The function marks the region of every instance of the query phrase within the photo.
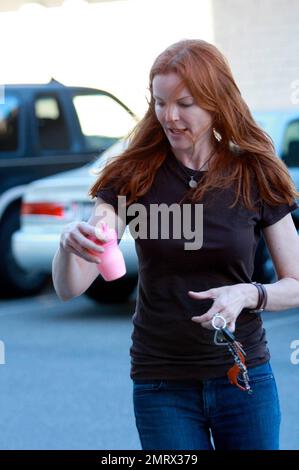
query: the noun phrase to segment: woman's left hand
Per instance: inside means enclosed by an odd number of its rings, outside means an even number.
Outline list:
[[[217,288],[213,288],[206,291],[198,292],[189,291],[188,295],[194,299],[202,300],[203,299],[214,299],[213,305],[211,307],[206,313],[200,316],[195,316],[191,318],[195,323],[200,323],[202,327],[209,329],[213,329],[211,321],[214,316],[218,313],[226,319],[227,327],[231,332],[235,332],[235,323],[241,311],[246,307],[251,307],[251,304],[256,306],[258,299],[258,293],[256,287],[251,284],[237,284],[229,286],[225,286]]]

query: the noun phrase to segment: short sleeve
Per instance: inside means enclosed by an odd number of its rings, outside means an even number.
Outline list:
[[[289,213],[298,208],[298,204],[294,201],[291,205],[285,204],[278,205],[274,206],[264,203],[262,203],[261,212],[260,227],[265,228],[272,225],[280,220]]]
[[[98,191],[97,190],[96,196],[99,197],[105,201],[106,203],[111,205],[114,209],[117,214],[118,210],[118,201],[116,191],[111,187],[106,187],[108,188],[103,188]]]
[[[114,188],[113,186],[110,186],[106,188],[101,188],[98,192],[97,190],[96,196],[101,198],[105,203],[109,204],[114,208],[115,212],[115,213],[119,215],[119,208],[122,212],[120,213],[123,217],[125,221],[126,225],[128,225],[133,218],[134,220],[134,215],[130,216],[127,215],[127,209],[124,201],[120,199],[118,199],[118,195],[121,199],[121,196],[117,194],[117,192]]]

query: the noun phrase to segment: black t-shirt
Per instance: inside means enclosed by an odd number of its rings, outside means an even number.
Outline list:
[[[150,215],[150,205],[164,203],[168,206],[182,201],[189,189],[187,173],[196,175],[199,182],[206,172],[198,172],[184,167],[184,172],[179,161],[170,153],[163,164],[156,173],[154,181],[148,193],[136,201],[146,208],[145,220],[147,224],[149,235],[151,226],[154,234],[153,223],[158,225],[158,238],[139,238],[135,240],[139,264],[139,275],[137,301],[133,321],[132,345],[130,349],[131,359],[131,378],[144,380],[159,379],[171,380],[202,379],[224,376],[234,360],[225,346],[216,346],[213,341],[214,333],[191,320],[192,316],[205,313],[212,304],[212,300],[193,300],[188,295],[188,291],[202,291],[217,287],[251,282],[254,266],[255,251],[263,228],[273,224],[297,207],[296,202],[292,206],[284,205],[272,207],[257,199],[256,210],[252,211],[245,208],[241,202],[230,208],[235,196],[233,188],[209,191],[200,202],[203,206],[202,228],[203,232],[202,245],[199,249],[186,250],[185,243],[191,241],[182,229],[182,236],[174,235],[175,231],[170,217],[169,237],[164,239],[161,235],[161,219],[154,223]],[[261,317],[244,309],[237,319],[235,335],[237,340],[241,342],[246,353],[246,364],[251,367],[261,364],[269,360],[269,353]],[[117,213],[117,193],[111,188],[99,191],[97,195],[113,206]],[[187,201],[191,209],[191,230],[198,227],[196,223],[196,205]],[[134,217],[130,216],[127,221],[131,224]]]

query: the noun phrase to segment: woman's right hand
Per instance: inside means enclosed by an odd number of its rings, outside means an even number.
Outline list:
[[[80,257],[89,262],[98,264],[101,262],[98,256],[106,250],[98,243],[107,241],[104,234],[101,229],[97,226],[97,236],[95,226],[83,221],[73,222],[65,226],[60,239],[60,247],[68,253],[72,253]]]

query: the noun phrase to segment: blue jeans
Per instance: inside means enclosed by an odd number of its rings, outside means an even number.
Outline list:
[[[133,380],[133,388],[134,412],[142,449],[147,450],[219,450],[223,449],[244,450],[278,450],[279,444],[280,410],[276,384],[270,364],[266,364],[248,369],[250,382],[253,391],[251,395],[230,384],[227,377],[199,381],[191,380],[155,380],[149,381]]]

